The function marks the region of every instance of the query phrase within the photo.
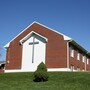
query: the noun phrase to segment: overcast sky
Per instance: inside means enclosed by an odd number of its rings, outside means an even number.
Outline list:
[[[0,0],[0,46],[1,48],[8,42],[13,38],[25,28],[29,25],[34,21],[36,21],[47,26],[60,32],[72,38],[87,50],[90,51],[90,0]],[[0,58],[0,60],[5,60],[5,51],[6,50],[2,49],[2,58]]]

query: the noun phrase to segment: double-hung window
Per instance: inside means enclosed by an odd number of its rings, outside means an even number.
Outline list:
[[[73,47],[70,47],[70,56],[73,57],[74,57],[74,51]]]
[[[87,57],[87,64],[89,64],[89,59]]]
[[[82,62],[85,62],[85,56],[83,54],[82,58]]]
[[[78,50],[77,53],[77,60],[80,60],[80,54]]]

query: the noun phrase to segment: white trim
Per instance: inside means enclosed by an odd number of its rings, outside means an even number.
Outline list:
[[[77,60],[81,61],[80,60],[80,53],[77,49]]]
[[[48,71],[71,71],[70,68],[48,68]]]
[[[87,71],[87,61],[86,63],[87,59],[86,61],[86,56],[84,57],[85,67],[85,71]]]
[[[57,71],[63,71],[63,72],[66,71],[66,72],[79,72],[78,70],[74,70],[72,71],[70,68],[47,68],[48,72],[54,72],[54,71],[57,72]],[[34,72],[34,71],[30,71],[30,70],[14,69],[14,70],[5,70],[5,73],[14,73],[14,72]],[[81,72],[81,71],[80,72]]]
[[[5,70],[5,73],[9,73],[20,72],[33,72],[35,71],[25,70],[19,69],[15,69],[13,70]]]
[[[69,67],[69,42],[67,42],[67,70]]]
[[[85,63],[85,55],[82,55],[82,62]]]
[[[73,41],[71,40],[67,42],[67,71],[69,68],[69,54],[70,56],[69,49],[69,42]]]
[[[14,70],[5,70],[5,73],[9,73],[18,72],[33,72],[35,71],[25,70],[20,69],[16,69]],[[67,71],[67,68],[49,68],[46,70],[51,71]],[[68,71],[71,71],[69,68]]]
[[[45,40],[40,37],[38,39],[38,36],[36,35],[33,36],[33,34],[25,43],[24,41],[22,48],[23,48],[22,51],[22,65],[21,63],[22,67],[21,67],[23,71],[35,71],[38,65],[42,62],[46,63],[45,62],[45,58],[46,50],[46,44]],[[34,50],[33,48],[33,44],[30,45],[29,43],[31,42],[39,42],[38,44],[34,46]],[[39,52],[40,50],[41,54]],[[34,41],[33,40],[34,37]]]
[[[17,72],[22,72],[22,70],[20,69],[16,69],[14,70],[5,70],[5,73]]]
[[[89,58],[86,59],[87,65],[89,65]]]
[[[46,26],[42,24],[40,24],[40,23],[35,21],[35,23],[36,23],[48,29],[57,33],[61,35],[63,35],[65,41],[66,40],[72,40],[72,38],[70,38],[70,37],[63,34],[53,29]]]
[[[61,35],[63,35],[65,41],[66,40],[70,40],[73,39],[57,31],[46,26],[35,21],[32,23],[20,33],[10,41],[4,46],[5,48],[9,47],[10,42],[11,42],[21,34],[27,29],[35,23],[36,23],[48,29],[57,33]]]
[[[78,72],[78,70],[73,69],[73,71],[69,68],[48,68],[48,71],[53,71],[51,72],[56,71],[64,71],[69,72],[67,71],[72,72]]]
[[[10,42],[8,43],[4,46],[4,48],[8,48],[10,44]]]
[[[70,50],[70,57],[73,57],[74,59],[74,49],[71,45]]]
[[[29,37],[31,37],[32,34],[35,34],[40,37],[44,39],[45,39],[46,42],[49,40],[45,37],[33,31],[32,31],[22,39],[20,41],[21,44],[26,41]]]
[[[5,48],[8,47],[8,46],[10,43],[11,42],[21,34],[27,29],[35,23],[35,21],[32,23],[21,32],[15,37],[4,46]]]

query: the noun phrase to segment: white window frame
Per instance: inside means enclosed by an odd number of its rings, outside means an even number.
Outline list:
[[[80,71],[80,67],[77,67],[77,71]]]
[[[87,58],[87,64],[89,64],[89,58]]]
[[[70,56],[73,57],[74,57],[74,48],[72,47],[70,47]]]
[[[81,52],[77,51],[77,60],[80,60],[80,53]]]
[[[85,62],[85,55],[82,55],[82,62]]]
[[[74,71],[74,65],[71,65],[70,68],[71,71]]]

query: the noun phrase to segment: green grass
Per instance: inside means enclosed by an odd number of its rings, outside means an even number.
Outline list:
[[[12,73],[0,74],[0,90],[90,90],[90,73],[88,72],[72,72],[74,73],[70,72],[50,72],[48,73],[49,75],[49,81],[45,82],[33,82],[32,77],[33,79],[33,73]]]

